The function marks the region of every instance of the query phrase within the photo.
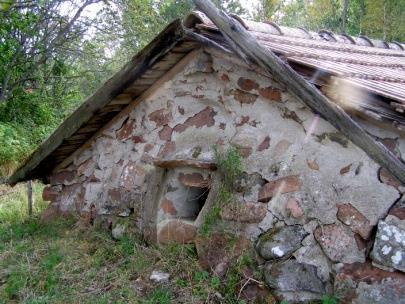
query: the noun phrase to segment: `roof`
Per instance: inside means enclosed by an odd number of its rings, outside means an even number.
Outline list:
[[[243,20],[237,16],[233,16],[263,45],[285,59],[295,70],[329,94],[334,93],[336,101],[340,98],[333,85],[338,80],[359,90],[367,92],[367,101],[362,98],[350,100],[358,111],[366,115],[392,124],[401,130],[405,125],[405,118],[403,112],[405,108],[405,45],[400,43],[388,43],[361,37],[353,37],[345,35],[338,35],[325,31],[317,33],[307,31],[303,29],[283,27],[273,23],[261,23]],[[147,46],[101,87],[64,121],[57,130],[39,146],[20,168],[6,181],[12,185],[20,181],[39,178],[45,180],[54,169],[69,164],[72,154],[84,145],[106,124],[138,98],[178,63],[182,58],[195,49],[200,48],[202,44],[221,48],[223,50],[231,50],[224,38],[210,20],[200,13],[191,13],[182,24],[179,19],[169,25]],[[348,98],[347,94],[342,97]]]
[[[320,86],[326,86],[330,92],[338,80],[341,87],[343,80],[345,89],[349,86],[353,86],[355,90],[362,90],[368,93],[367,101],[357,99],[341,92],[343,98],[358,110],[376,119],[393,123],[400,128],[405,128],[405,44],[371,39],[364,36],[354,37],[347,35],[334,34],[328,31],[311,32],[301,28],[291,28],[280,26],[272,22],[266,23],[261,23],[243,20],[239,17],[233,16],[256,38],[259,43],[285,59],[290,65],[311,82]],[[194,27],[204,36],[214,40],[226,47],[226,43],[216,26],[204,15],[200,13],[195,13],[187,18],[189,24],[195,23]]]

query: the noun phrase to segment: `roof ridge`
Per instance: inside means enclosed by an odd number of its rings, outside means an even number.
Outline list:
[[[289,27],[278,24],[272,21],[256,22],[258,21],[247,20],[237,15],[232,14],[231,17],[238,21],[243,27],[250,31],[257,32],[288,37],[301,38],[318,41],[336,42],[345,44],[393,50],[400,51],[405,51],[405,44],[395,41],[389,42],[379,39],[373,39],[363,35],[359,35],[358,37],[352,36],[344,33],[340,34],[327,30],[321,30],[317,32],[311,31],[301,27]],[[202,23],[214,26],[210,19],[205,16],[206,15],[199,11],[192,11],[186,18],[184,22],[186,27],[192,27],[197,23]]]

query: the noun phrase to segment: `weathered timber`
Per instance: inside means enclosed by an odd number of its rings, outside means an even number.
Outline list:
[[[191,167],[203,169],[212,170],[212,171],[217,170],[217,166],[216,163],[207,161],[200,161],[192,159],[171,159],[169,160],[155,160],[154,163],[155,166],[167,169],[171,169],[179,167]]]
[[[28,206],[28,214],[31,216],[33,212],[33,195],[32,182],[30,179],[27,183],[27,188]]]
[[[372,159],[385,168],[402,183],[405,184],[405,164],[383,145],[377,142],[367,133],[343,110],[337,105],[329,101],[321,92],[308,82],[269,50],[259,44],[257,40],[237,21],[217,9],[210,0],[193,0],[198,9],[205,13],[218,28],[235,52],[245,60],[251,60],[265,70],[271,73],[275,79],[284,84],[289,88],[291,92],[295,95],[314,111],[318,113],[326,119],[356,145],[365,151]]]
[[[43,142],[40,146],[27,160],[6,182],[13,185],[20,181],[26,180],[38,177],[42,177],[49,172],[45,172],[45,169],[49,170],[52,167],[55,160],[47,159],[50,154],[61,145],[64,140],[75,134],[78,129],[86,124],[93,116],[98,111],[109,103],[127,87],[137,79],[159,60],[163,57],[179,42],[184,38],[184,33],[179,19],[172,23],[160,34],[144,49],[139,53],[89,98],[70,116],[66,119],[54,133]],[[86,132],[96,132],[99,128],[94,127],[82,130]],[[181,54],[176,54],[176,56],[181,56]]]

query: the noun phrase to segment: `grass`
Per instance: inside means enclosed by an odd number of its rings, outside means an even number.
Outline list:
[[[30,218],[27,214],[27,200],[24,186],[18,187],[11,193],[0,196],[0,303],[24,303],[28,304],[57,303],[137,303],[141,304],[192,303],[218,303],[217,294],[222,294],[221,303],[240,304],[245,303],[238,299],[238,285],[241,279],[239,268],[232,268],[226,278],[220,278],[205,271],[199,265],[194,245],[170,245],[160,249],[145,245],[141,240],[128,236],[116,242],[111,238],[110,233],[92,228],[85,228],[68,219],[60,219],[46,224],[39,221],[39,214],[48,206],[41,198],[42,186],[36,183],[34,189],[35,196],[34,213]],[[149,276],[154,269],[169,272],[171,277],[168,283],[158,284],[150,281]]]
[[[243,172],[242,157],[237,147],[231,146],[225,151],[220,151],[218,147],[214,146],[215,161],[217,165],[221,178],[221,183],[214,205],[206,215],[203,224],[200,229],[200,233],[204,236],[210,236],[214,226],[218,223],[222,207],[232,201],[234,197],[234,187],[237,180],[239,179]]]

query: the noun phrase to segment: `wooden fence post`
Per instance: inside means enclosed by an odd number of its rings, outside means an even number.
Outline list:
[[[32,184],[32,180],[29,180],[27,183],[27,187],[28,205],[28,212],[29,216],[31,216],[33,212],[33,193]]]

